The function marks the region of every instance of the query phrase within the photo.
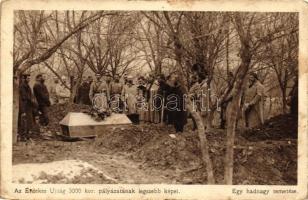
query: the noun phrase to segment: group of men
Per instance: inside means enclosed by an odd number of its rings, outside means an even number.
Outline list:
[[[40,74],[36,76],[36,81],[34,85],[32,90],[29,85],[30,79],[30,74],[23,74],[20,81],[19,88],[19,103],[18,126],[18,130],[19,140],[21,141],[30,140],[30,135],[35,124],[37,122],[42,126],[47,126],[49,122],[48,113],[48,108],[51,104],[49,97],[49,92],[45,84],[45,80],[44,75]]]
[[[74,101],[75,103],[89,105],[98,109],[102,112],[106,111],[124,113],[130,118],[132,122],[137,124],[141,122],[162,123],[174,126],[176,132],[182,132],[187,121],[188,114],[185,109],[184,90],[179,78],[176,74],[172,74],[166,77],[163,75],[156,76],[151,74],[146,77],[141,76],[136,79],[130,76],[125,76],[121,81],[119,76],[116,76],[112,79],[104,77],[100,74],[96,74],[94,79],[90,76],[83,80],[77,90]],[[19,89],[19,114],[18,119],[19,135],[21,140],[25,140],[29,139],[29,134],[33,125],[36,121],[42,126],[47,126],[49,122],[48,113],[48,107],[52,104],[61,104],[69,101],[71,97],[71,91],[65,76],[60,79],[55,79],[54,85],[50,86],[50,91],[46,88],[44,75],[40,74],[36,76],[36,80],[32,91],[29,85],[30,78],[30,74],[22,74]],[[245,97],[243,100],[243,107],[245,118],[245,126],[255,126],[264,122],[264,110],[263,106],[264,92],[264,88],[255,73],[249,75],[248,86],[245,91]],[[197,76],[195,83],[190,88],[189,93],[198,93],[207,86],[206,76]],[[221,112],[223,121],[228,114],[228,102],[223,104],[225,108]]]

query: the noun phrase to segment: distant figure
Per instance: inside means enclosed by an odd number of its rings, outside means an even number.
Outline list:
[[[104,112],[108,110],[109,91],[107,84],[103,79],[101,75],[97,73],[95,76],[96,76],[96,80],[91,84],[89,93],[89,97],[92,104],[92,105],[96,105],[95,100],[101,107],[100,109],[99,107],[100,112]],[[97,96],[100,98],[96,101],[95,96]]]
[[[45,80],[42,74],[40,74],[36,76],[36,82],[34,85],[33,89],[34,95],[36,98],[38,104],[38,108],[40,119],[40,124],[43,126],[47,126],[49,122],[48,112],[48,108],[51,104],[49,98],[49,93],[47,88],[45,84],[44,85]]]
[[[226,127],[227,119],[227,115],[228,115],[227,111],[229,111],[228,107],[230,107],[230,103],[232,100],[232,96],[231,96],[225,100],[226,101],[221,102],[220,121],[220,128],[223,129]],[[227,84],[225,89],[224,90],[225,92],[231,88],[231,83],[234,78],[234,76],[232,72],[229,72],[228,75],[227,80]]]
[[[120,84],[120,79],[118,75],[117,74],[114,78],[114,81],[109,84],[110,98],[110,106],[112,111],[115,112],[121,112],[123,108],[123,106],[121,100],[121,96],[123,88],[123,84],[121,82]]]
[[[93,81],[91,76],[90,76],[85,80],[83,81],[78,89],[77,96],[77,103],[80,104],[91,105],[90,96],[89,98],[90,88],[91,84]]]
[[[185,111],[184,100],[184,93],[182,87],[179,82],[178,78],[176,75],[172,75],[171,78],[171,85],[170,92],[167,98],[168,101],[167,106],[168,111],[169,109],[169,114],[172,120],[172,124],[173,124],[177,133],[179,133],[183,132],[185,124],[187,123],[187,112]]]
[[[52,104],[57,104],[58,102],[58,100],[56,92],[57,84],[58,86],[59,82],[58,78],[55,78],[54,80],[54,84],[50,86],[50,96],[51,104],[54,105]]]
[[[167,109],[166,108],[167,101],[167,97],[169,94],[171,90],[171,87],[167,83],[166,77],[164,75],[160,75],[158,79],[159,88],[158,89],[157,93],[160,98],[155,101],[155,104],[157,108],[160,108],[159,113],[160,111],[160,122],[165,122],[163,123],[168,124],[168,115],[169,113]]]
[[[246,127],[250,127],[249,128],[257,126],[264,123],[264,87],[262,83],[260,82],[256,73],[250,73],[247,87],[245,91],[244,101],[244,105],[245,123]]]
[[[207,81],[208,81],[207,77],[208,78],[206,74],[199,74],[199,75],[195,73],[195,74],[192,75],[191,86],[188,93],[189,93],[190,99],[192,100],[193,104],[193,110],[200,112],[201,115],[204,121],[205,121],[206,117],[208,113],[207,110],[208,110],[209,94],[209,87]],[[192,116],[193,127],[193,131],[197,129],[197,125],[195,120]]]
[[[35,122],[34,121],[34,111],[36,106],[35,104],[33,95],[31,89],[29,85],[30,78],[30,74],[23,74],[21,77],[21,83],[19,86],[19,108],[18,125],[20,140],[23,141],[30,139],[30,135],[29,133],[31,129],[32,129]]]
[[[137,103],[137,88],[133,83],[132,77],[128,77],[127,79],[127,83],[123,90],[123,94],[122,94],[124,97],[126,105],[126,112],[128,117],[134,124],[138,124],[139,122],[139,114],[138,114],[136,105]]]
[[[146,98],[147,94],[146,81],[144,77],[143,76],[139,76],[138,78],[137,89],[137,108],[139,116],[139,118],[140,122],[144,122],[148,121],[148,103]]]
[[[56,95],[59,103],[62,104],[67,103],[69,101],[70,95],[70,90],[64,85],[67,84],[67,80],[65,76],[62,76],[62,83],[58,84],[56,87]]]
[[[150,86],[148,91],[149,99],[148,97],[149,117],[149,121],[152,123],[159,123],[160,115],[159,109],[157,108],[155,104],[157,99],[156,98],[158,92],[159,84],[157,80],[155,80],[155,77],[152,77],[151,79]]]

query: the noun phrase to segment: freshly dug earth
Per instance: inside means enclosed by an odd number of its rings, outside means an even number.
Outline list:
[[[275,140],[281,140],[290,138],[297,139],[297,132],[298,134],[297,127],[297,117],[295,117],[289,114],[285,114],[287,115],[279,115],[272,118],[268,120],[261,126],[248,130],[241,135],[250,141]]]
[[[43,140],[39,138],[30,145],[18,144],[13,146],[13,164],[26,163],[42,163],[65,160],[81,160],[89,163],[100,170],[117,183],[168,183],[191,184],[206,184],[206,167],[202,164],[199,140],[196,132],[189,130],[190,124],[186,128],[183,134],[176,134],[172,126],[153,124],[141,124],[128,126],[116,126],[94,140],[88,140],[72,142],[57,141],[56,137],[49,140]],[[288,185],[297,183],[297,144],[296,130],[296,123],[291,123],[288,114],[270,120],[263,126],[235,136],[234,184],[270,184]],[[224,160],[226,139],[224,130],[214,129],[207,134],[210,146],[210,152],[215,172],[216,182],[221,185],[223,181]],[[60,130],[57,124],[65,115],[69,111],[78,111],[78,109],[87,109],[74,104],[70,107],[66,106],[58,106],[58,111],[53,111],[52,116],[57,116],[58,122],[54,119],[46,130],[55,131]],[[98,180],[86,180],[90,183],[105,182],[97,176]],[[175,134],[174,138],[168,134]],[[282,135],[279,135],[279,127]],[[288,120],[288,126],[285,125]]]

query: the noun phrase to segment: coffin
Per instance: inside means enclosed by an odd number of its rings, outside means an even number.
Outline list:
[[[63,135],[65,136],[74,137],[91,137],[101,135],[105,133],[115,126],[123,126],[131,124],[133,124],[125,114],[121,114],[113,113],[102,121],[98,122],[91,118],[92,117],[87,114],[78,112],[69,112],[59,123],[61,127]]]

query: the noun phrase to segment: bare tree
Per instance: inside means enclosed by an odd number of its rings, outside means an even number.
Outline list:
[[[267,65],[273,70],[277,80],[279,87],[281,91],[282,101],[282,109],[283,113],[287,113],[287,90],[288,84],[293,77],[297,75],[298,57],[298,24],[296,21],[297,15],[291,14],[286,14],[282,16],[275,16],[281,18],[285,26],[284,31],[285,36],[279,38],[272,42],[267,44],[263,52],[260,56],[263,60],[263,62]]]
[[[237,116],[239,113],[241,96],[244,90],[246,77],[248,70],[254,67],[256,63],[260,62],[259,58],[260,54],[266,47],[270,43],[274,43],[280,38],[286,37],[290,32],[286,33],[285,31],[289,29],[284,22],[283,18],[280,15],[280,13],[264,13],[260,14],[252,13],[231,13],[230,15],[234,26],[237,32],[240,43],[240,49],[239,54],[240,60],[240,64],[237,70],[233,86],[229,93],[232,97],[230,112],[227,118],[228,123],[227,126],[227,150],[225,160],[225,170],[224,179],[226,184],[232,184],[233,176],[233,166],[234,158],[233,160],[234,149],[233,149]]]
[[[18,85],[20,74],[29,69],[33,66],[41,63],[45,61],[53,55],[57,51],[60,46],[72,36],[80,31],[98,19],[102,16],[103,12],[96,12],[91,15],[84,20],[74,26],[71,31],[65,34],[55,42],[51,42],[50,39],[44,30],[46,23],[51,18],[51,14],[43,11],[17,11],[13,14],[15,14],[14,28],[14,37],[13,60],[13,70],[15,77],[15,82],[13,90],[18,91]],[[19,113],[19,98],[18,93],[14,93],[13,100],[14,104],[13,106],[14,112]],[[17,121],[18,115],[14,115],[14,122],[13,126],[14,134],[18,133],[17,132]]]

